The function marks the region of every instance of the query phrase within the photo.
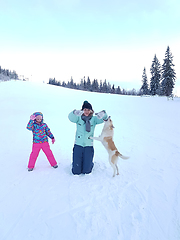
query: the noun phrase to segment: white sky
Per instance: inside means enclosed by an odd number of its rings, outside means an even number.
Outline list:
[[[95,78],[99,80],[107,79],[110,82],[120,82],[120,86],[125,88],[131,86],[135,88],[141,86],[143,68],[146,67],[148,79],[150,78],[150,68],[155,54],[162,65],[168,44],[174,57],[175,70],[177,75],[176,86],[180,86],[180,72],[179,68],[180,58],[180,13],[179,15],[180,4],[180,0],[153,0],[149,1],[139,0],[129,0],[125,1],[119,0],[35,0],[28,1],[20,0],[8,0],[4,1],[0,0],[0,18],[1,26],[0,49],[0,66],[7,69],[14,70],[20,75],[28,77],[33,81],[47,81],[51,77],[63,81],[69,81],[72,75],[74,81],[80,82],[81,78],[89,76],[92,81]]]

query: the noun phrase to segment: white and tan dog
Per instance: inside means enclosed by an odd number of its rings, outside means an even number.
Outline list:
[[[114,132],[114,128],[113,123],[110,117],[109,116],[107,120],[104,120],[104,126],[101,135],[98,137],[91,137],[91,139],[97,140],[101,142],[103,144],[107,151],[109,155],[109,161],[114,171],[113,177],[115,177],[116,174],[119,175],[119,172],[117,164],[118,160],[118,156],[119,157],[123,159],[127,159],[130,157],[126,157],[121,154],[117,149],[114,143],[113,138]]]

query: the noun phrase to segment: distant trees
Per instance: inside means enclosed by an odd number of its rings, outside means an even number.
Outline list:
[[[17,75],[16,71],[12,71],[12,73],[10,70],[6,69],[2,69],[0,65],[0,73],[1,75],[0,79],[4,79],[2,80],[6,79],[4,80],[14,79],[18,79],[18,73]]]
[[[49,84],[60,86],[73,89],[87,91],[103,93],[119,94],[126,95],[136,95],[140,94],[134,89],[128,91],[124,89],[122,91],[119,85],[116,89],[113,83],[112,88],[111,85],[109,82],[107,84],[106,78],[103,83],[101,79],[99,83],[97,79],[94,79],[92,82],[88,76],[86,81],[85,77],[82,79],[81,79],[80,83],[74,83],[72,76],[70,80],[66,84],[63,80],[62,85],[60,81],[56,81],[56,79],[54,78],[49,78]]]
[[[56,79],[49,78],[49,84],[80,90],[87,91],[105,93],[117,94],[128,95],[150,95],[171,96],[175,85],[176,74],[174,69],[173,58],[168,45],[165,55],[165,58],[162,67],[156,55],[154,56],[150,70],[151,75],[150,80],[150,84],[148,84],[148,80],[146,70],[144,66],[142,77],[142,85],[139,91],[134,90],[136,89],[129,90],[121,89],[119,85],[116,89],[116,87],[105,80],[104,81],[95,79],[91,82],[89,77],[81,79],[80,83],[74,83],[72,76],[69,82],[64,82],[56,81]]]
[[[151,75],[150,82],[150,88],[148,85],[147,77],[146,73],[146,69],[144,67],[142,78],[143,78],[142,82],[143,82],[142,86],[140,90],[140,94],[144,95],[145,94],[156,95],[167,96],[171,96],[173,91],[174,86],[175,84],[176,74],[174,69],[173,58],[172,54],[171,54],[169,46],[168,45],[165,55],[164,62],[162,66],[161,65],[155,54],[150,70]]]

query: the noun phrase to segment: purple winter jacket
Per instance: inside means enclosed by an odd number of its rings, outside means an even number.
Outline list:
[[[54,137],[46,123],[40,122],[42,123],[37,123],[36,121],[30,120],[27,125],[27,129],[31,131],[32,131],[33,135],[33,143],[41,143],[48,142],[48,138],[49,136],[52,140]]]

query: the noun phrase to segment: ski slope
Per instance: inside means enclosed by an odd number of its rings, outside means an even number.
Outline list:
[[[0,240],[7,240],[97,240],[180,240],[180,235],[180,110],[180,97],[169,101],[164,97],[142,97],[124,96],[86,92],[68,89],[45,84],[17,81],[0,82],[0,125],[1,129],[0,152]],[[68,113],[74,109],[80,109],[84,100],[88,100],[92,105],[95,112],[105,109],[112,119],[115,127],[114,141],[117,147],[122,154],[130,156],[128,160],[119,159],[120,175],[112,178],[113,171],[108,161],[108,154],[100,142],[94,142],[95,151],[93,172],[88,175],[73,176],[71,172],[71,162],[76,126],[67,119]],[[49,140],[52,150],[60,168],[55,169],[51,168],[43,152],[39,155],[34,171],[28,173],[27,165],[32,143],[32,133],[25,128],[31,114],[36,111],[41,111],[44,115],[44,120],[48,125],[57,140],[53,146]],[[96,126],[95,137],[101,133],[103,124]]]

